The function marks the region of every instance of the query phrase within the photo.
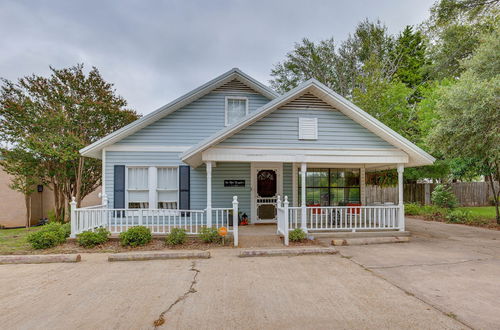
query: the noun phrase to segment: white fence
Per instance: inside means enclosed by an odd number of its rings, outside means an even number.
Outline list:
[[[180,228],[185,230],[187,234],[198,235],[201,228],[208,227],[212,227],[218,229],[225,226],[233,235],[234,241],[234,245],[238,246],[238,204],[237,197],[233,196],[233,208],[213,208],[209,211],[212,217],[207,217],[207,210],[184,210],[162,209],[114,209],[106,208],[106,205],[102,205],[76,209],[76,202],[73,200],[71,204],[71,237],[76,237],[76,235],[85,231],[92,231],[100,227],[108,229],[111,233],[116,234],[123,232],[134,226],[144,226],[150,229],[153,234],[169,234],[173,228]]]
[[[370,206],[344,206],[322,207],[289,207],[286,196],[283,205],[278,201],[277,219],[278,217],[278,233],[284,237],[284,244],[288,246],[288,235],[289,231],[300,228],[307,232],[311,231],[315,232],[328,231],[361,231],[404,230],[404,217],[401,216],[402,212],[400,207],[396,205]]]

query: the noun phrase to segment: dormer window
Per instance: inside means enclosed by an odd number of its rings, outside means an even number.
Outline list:
[[[225,97],[225,125],[228,126],[238,121],[244,117],[248,114],[248,99],[245,97]]]

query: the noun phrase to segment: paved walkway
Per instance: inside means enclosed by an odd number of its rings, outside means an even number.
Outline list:
[[[339,252],[400,288],[473,328],[482,329],[500,329],[500,231],[412,219],[407,219],[407,228],[412,234],[411,243],[339,247]]]
[[[262,247],[260,248],[279,247],[283,247],[282,239],[276,234],[277,226],[274,224],[264,224],[260,225],[253,225],[241,226],[238,228],[239,234],[239,247],[244,248],[255,248]]]

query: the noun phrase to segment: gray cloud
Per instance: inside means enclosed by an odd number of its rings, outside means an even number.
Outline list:
[[[147,113],[233,67],[238,67],[263,82],[268,83],[270,69],[292,48],[294,43],[306,37],[316,40],[333,37],[337,40],[344,40],[359,21],[365,18],[382,20],[393,34],[406,25],[418,24],[427,17],[429,8],[435,0],[415,1],[409,0],[307,1],[303,0],[279,1],[133,1],[129,0],[115,1],[63,1],[56,0],[36,1],[2,0],[0,4],[0,76],[13,80],[27,74],[47,74],[49,65],[63,67],[82,62],[88,67],[96,65],[107,80],[114,83],[118,92],[128,100],[130,106],[142,113]]]

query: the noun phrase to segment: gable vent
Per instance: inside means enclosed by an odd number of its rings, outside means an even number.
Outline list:
[[[236,79],[232,79],[234,80],[230,81],[223,85],[213,90],[213,92],[236,92],[253,93],[257,93],[257,92],[240,81]]]
[[[299,140],[317,140],[318,136],[318,131],[317,118],[299,118]]]

